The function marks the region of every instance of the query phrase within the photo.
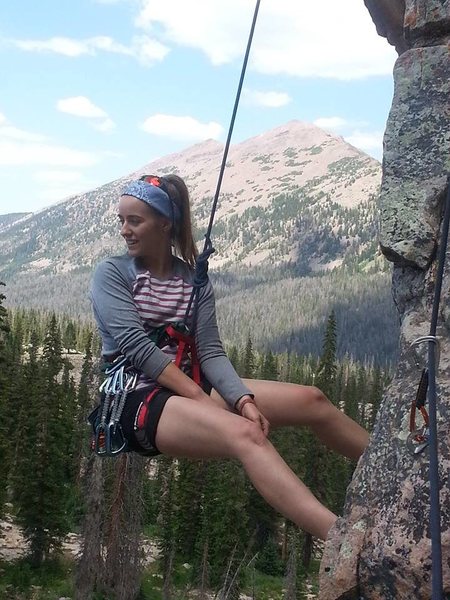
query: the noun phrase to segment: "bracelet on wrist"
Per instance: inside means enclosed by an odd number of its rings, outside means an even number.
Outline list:
[[[239,400],[238,401],[236,407],[237,411],[242,415],[242,410],[245,405],[249,403],[250,403],[256,406],[256,402],[253,398],[249,396],[246,396]]]

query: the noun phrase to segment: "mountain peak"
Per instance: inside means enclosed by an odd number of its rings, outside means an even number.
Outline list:
[[[372,213],[381,173],[380,164],[339,138],[313,125],[299,121],[290,122],[231,146],[229,152],[213,231],[220,251],[212,258],[215,265],[256,264],[267,259],[278,262],[296,261],[302,251],[299,229],[306,213],[313,223],[320,211],[335,223],[336,232],[345,230],[334,215],[372,203]],[[143,173],[165,174],[178,173],[185,179],[191,195],[193,216],[199,231],[205,231],[222,161],[223,143],[209,139],[180,151],[154,160],[137,171],[90,192],[73,197],[9,225],[0,241],[0,277],[5,279],[33,272],[64,272],[88,269],[102,257],[123,248],[117,232],[117,201],[124,183]],[[319,269],[342,262],[351,239],[334,243],[334,258],[324,258],[319,247],[312,253],[308,250],[306,255],[311,257],[310,268]],[[324,231],[325,223],[316,225]]]

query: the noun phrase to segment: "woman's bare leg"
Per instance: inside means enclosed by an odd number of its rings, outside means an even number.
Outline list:
[[[357,460],[367,446],[369,438],[368,433],[359,425],[332,404],[317,387],[261,380],[244,380],[245,384],[254,394],[259,409],[269,421],[272,428],[284,426],[307,426],[330,448],[349,458]],[[215,391],[212,396],[222,404],[223,402]]]
[[[172,396],[167,402],[158,424],[156,443],[161,452],[172,456],[192,458],[237,458],[242,464],[254,486],[270,505],[303,529],[322,539],[326,539],[327,533],[337,517],[319,502],[288,466],[267,439],[257,425],[242,417],[215,405],[196,401],[186,398]]]

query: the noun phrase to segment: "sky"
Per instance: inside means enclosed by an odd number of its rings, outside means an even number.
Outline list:
[[[0,214],[39,210],[75,194],[87,191],[138,169],[153,160],[210,138],[225,142],[256,1],[250,0],[18,0],[0,3]],[[379,160],[382,156],[382,137],[393,94],[392,72],[397,53],[386,41],[378,36],[363,0],[261,0],[252,49],[232,139],[234,144],[295,119],[312,123],[336,134]]]

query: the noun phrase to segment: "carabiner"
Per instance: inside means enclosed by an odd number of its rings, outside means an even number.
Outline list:
[[[127,442],[123,434],[123,431],[120,423],[110,422],[105,431],[106,436],[106,454],[112,456],[120,453],[126,448]]]
[[[120,355],[111,365],[108,369],[107,367],[104,372],[106,376],[113,374],[118,368],[123,367],[125,366],[128,360],[126,356]]]
[[[412,350],[415,358],[415,363],[418,368],[420,368],[419,362],[417,359],[417,355],[414,350],[416,346],[419,346],[420,344],[432,342],[435,346],[436,371],[438,369],[440,360],[440,343],[439,339],[435,336],[429,335],[425,335],[417,338],[410,344],[410,350]]]
[[[411,432],[407,439],[407,446],[410,451],[413,455],[418,455],[428,446],[429,442],[429,429],[427,425],[424,425],[422,428]]]

